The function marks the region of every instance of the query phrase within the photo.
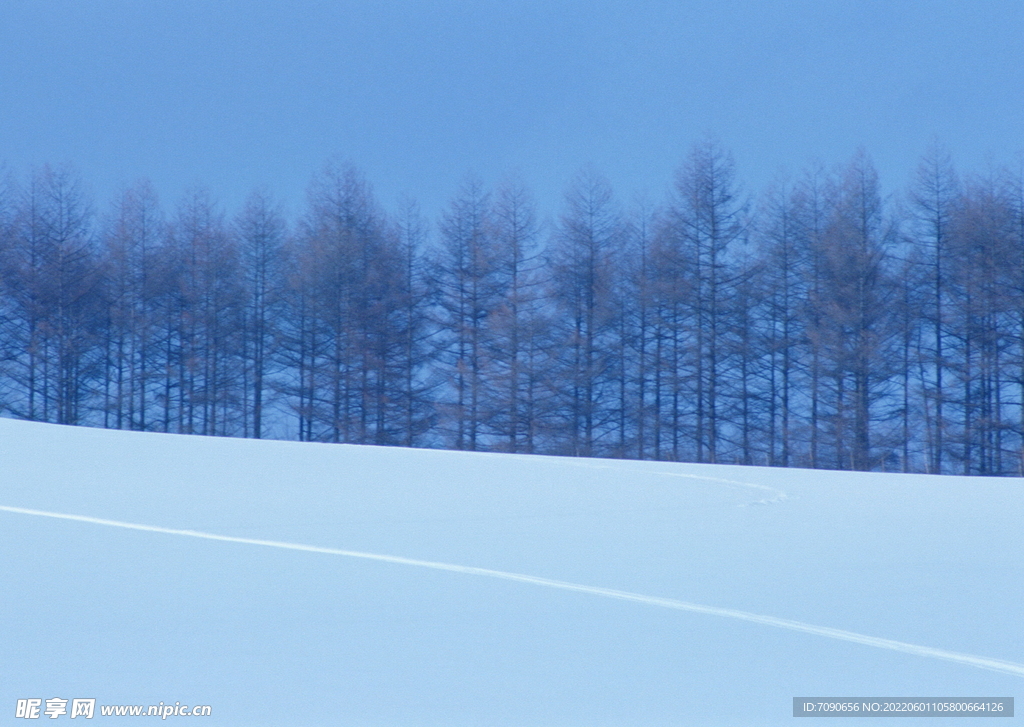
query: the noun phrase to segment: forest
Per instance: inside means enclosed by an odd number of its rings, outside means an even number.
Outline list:
[[[333,160],[314,175],[298,218],[289,220],[270,193],[255,190],[238,210],[225,212],[206,189],[193,189],[166,211],[148,181],[139,181],[98,211],[71,168],[45,166],[0,183],[0,415],[56,423],[159,432],[562,455],[837,469],[1018,476],[1024,474],[1024,169],[994,166],[983,173],[961,174],[938,143],[924,155],[907,190],[883,196],[874,166],[865,151],[833,169],[818,165],[753,196],[742,189],[731,153],[706,139],[692,146],[658,204],[618,200],[606,179],[587,169],[571,181],[553,220],[543,220],[527,184],[513,175],[491,188],[468,177],[435,223],[410,200],[385,211],[357,167]]]

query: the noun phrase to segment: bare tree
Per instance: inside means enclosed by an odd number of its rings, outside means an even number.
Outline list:
[[[8,292],[11,303],[8,331],[21,353],[14,368],[14,381],[24,395],[14,411],[25,418],[71,424],[83,422],[88,385],[99,377],[98,336],[99,270],[90,227],[92,211],[78,180],[67,168],[45,167],[34,173],[19,199],[8,258]]]
[[[235,226],[241,248],[241,262],[244,285],[243,396],[245,403],[243,435],[261,439],[266,425],[264,416],[265,396],[270,389],[267,379],[273,364],[272,348],[276,333],[276,322],[282,312],[281,295],[283,284],[282,252],[286,229],[281,211],[267,192],[258,190],[250,194],[241,213],[236,217]]]
[[[427,226],[416,203],[407,199],[402,202],[396,226],[397,246],[401,261],[399,294],[397,308],[399,340],[396,361],[397,372],[395,402],[400,414],[400,435],[398,441],[406,446],[415,446],[433,423],[434,415],[431,397],[437,385],[430,375],[431,351],[429,343],[431,334],[428,313],[431,298],[423,256],[428,233]]]
[[[19,324],[17,312],[16,293],[18,286],[15,250],[15,223],[17,190],[15,181],[4,165],[0,164],[0,413],[13,410],[14,402],[18,396],[18,387],[12,377],[17,363],[23,355],[23,349],[19,344]]]
[[[558,379],[562,401],[561,414],[569,452],[578,456],[590,456],[596,453],[596,445],[608,431],[610,420],[614,422],[611,348],[616,337],[618,308],[615,299],[617,253],[624,235],[624,229],[607,180],[590,170],[581,173],[574,179],[565,198],[565,209],[553,241],[552,283],[553,301],[560,312]]]
[[[622,415],[632,421],[636,458],[644,459],[653,454],[657,459],[659,432],[656,422],[660,416],[658,395],[659,369],[656,316],[657,292],[654,276],[655,233],[659,223],[656,210],[640,199],[630,213],[625,228],[626,243],[621,280],[623,309],[620,315],[624,331],[621,337],[624,348],[620,354],[623,366],[630,360],[634,364],[628,371],[632,393],[631,402],[621,403]]]
[[[224,222],[223,216],[205,189],[194,189],[181,200],[173,222],[166,252],[170,254],[179,273],[175,333],[179,346],[177,359],[178,431],[211,435],[232,433],[240,423],[239,366],[240,335],[242,327],[242,290],[239,276],[238,249]]]
[[[489,217],[494,242],[496,297],[486,321],[488,332],[488,418],[500,449],[512,452],[531,451],[539,396],[538,339],[542,325],[539,299],[541,294],[540,255],[537,244],[539,229],[534,201],[522,181],[512,176],[498,188]]]
[[[801,245],[799,213],[797,207],[803,199],[799,193],[779,182],[770,190],[760,211],[760,226],[761,256],[764,261],[762,280],[765,298],[762,326],[763,345],[768,355],[766,403],[768,464],[789,467],[794,455],[795,412],[797,403],[796,391],[801,381],[799,366],[805,335],[801,306],[807,295],[807,276],[802,273],[810,261],[806,247]]]
[[[947,279],[950,267],[952,221],[960,196],[959,183],[948,152],[937,143],[933,143],[919,165],[914,187],[910,196],[910,206],[914,223],[913,240],[918,249],[918,256],[925,270],[928,300],[923,313],[929,324],[930,336],[922,345],[928,356],[924,364],[929,371],[932,380],[925,392],[928,408],[927,425],[930,472],[942,473],[947,427],[945,412],[945,376],[948,365],[945,347],[946,338],[948,299]]]
[[[958,454],[964,473],[997,474],[1002,472],[1004,452],[1003,436],[1010,426],[1005,419],[1006,370],[1011,342],[1010,321],[1014,306],[1007,292],[1012,290],[1015,276],[1012,266],[1005,263],[1015,258],[1013,206],[1002,180],[994,174],[972,180],[967,185],[953,222],[952,243],[956,264],[951,273],[949,286],[953,289],[950,314],[953,321],[948,335],[959,392],[953,403],[959,409],[960,423]]]
[[[823,241],[821,303],[826,316],[816,332],[824,343],[823,352],[827,358],[827,369],[832,381],[832,420],[836,466],[866,471],[875,464],[871,443],[873,408],[884,397],[891,372],[888,366],[887,347],[891,342],[893,289],[885,267],[887,247],[892,243],[892,231],[885,226],[876,172],[866,154],[859,152],[837,181]]]
[[[676,174],[675,197],[671,210],[673,225],[685,251],[692,261],[693,289],[693,358],[695,366],[696,442],[697,461],[717,462],[720,426],[720,391],[725,353],[722,343],[725,324],[724,315],[728,298],[735,280],[729,257],[730,247],[744,235],[744,207],[736,195],[734,161],[714,140],[707,140],[694,146],[687,160]]]
[[[438,323],[443,332],[441,364],[450,383],[446,390],[444,408],[451,442],[456,449],[476,450],[482,446],[487,428],[485,399],[486,373],[489,366],[490,332],[487,316],[497,307],[502,289],[499,274],[498,252],[490,216],[490,200],[479,179],[469,178],[445,211],[440,224],[440,247],[434,261],[433,280],[438,292]]]
[[[106,357],[106,374],[104,378],[104,426],[145,430],[148,426],[150,368],[154,339],[153,324],[154,258],[166,226],[155,194],[149,181],[140,181],[128,189],[115,201],[102,236],[107,314]]]
[[[311,307],[309,335],[309,415],[325,424],[323,436],[331,441],[388,443],[392,438],[387,424],[390,352],[404,337],[389,327],[396,307],[401,305],[393,282],[403,267],[402,255],[369,186],[362,174],[350,165],[331,162],[314,179],[308,195],[308,209],[301,228],[303,266],[298,284],[305,288],[303,302]]]

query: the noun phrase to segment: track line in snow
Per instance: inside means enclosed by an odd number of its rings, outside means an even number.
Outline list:
[[[677,610],[729,618],[925,657],[943,660],[1004,673],[1024,678],[1024,664],[913,644],[776,617],[611,589],[483,568],[302,544],[224,535],[199,531],[168,528],[85,516],[0,505],[0,511],[81,522],[119,528],[212,540],[348,557],[505,580],[599,596]]]
[[[752,504],[772,504],[788,500],[787,494],[783,491],[766,485],[687,473],[670,472],[661,470],[637,469],[631,469],[627,473],[632,474],[642,474],[699,480],[759,490],[770,494],[770,496],[750,503],[745,503],[740,507]],[[618,470],[623,469],[612,465],[603,465],[573,461],[573,465],[578,467],[607,470]]]

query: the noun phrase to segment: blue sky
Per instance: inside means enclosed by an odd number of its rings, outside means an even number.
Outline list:
[[[813,159],[837,164],[863,145],[874,158],[887,191],[901,190],[933,136],[946,143],[963,169],[1012,160],[1024,147],[1024,5],[1018,0],[849,0],[537,2],[398,2],[187,0],[4,0],[0,7],[0,159],[19,175],[42,163],[72,163],[90,185],[101,209],[121,185],[149,176],[168,207],[191,185],[203,183],[231,210],[253,186],[264,185],[297,210],[310,176],[332,154],[363,168],[385,206],[408,193],[433,217],[470,171],[490,184],[516,169],[550,210],[575,172],[588,163],[606,175],[624,201],[641,192],[659,201],[690,144],[710,132],[735,154],[740,178],[756,193],[781,169],[797,172]]]

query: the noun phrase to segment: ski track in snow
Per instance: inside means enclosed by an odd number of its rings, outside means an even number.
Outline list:
[[[773,504],[787,500],[787,494],[783,491],[765,485],[741,481],[692,474],[643,469],[641,470],[631,469],[630,473],[672,477],[698,480],[754,489],[769,493],[770,496],[756,501],[739,505],[741,507],[753,504]],[[593,469],[612,470],[621,469],[612,465],[603,465],[579,462],[571,462],[574,466]]]
[[[110,520],[86,516],[0,505],[0,511],[74,521],[119,528],[212,540],[348,557],[500,579],[599,596],[677,610],[729,618],[925,657],[954,662],[1024,678],[1024,664],[933,648],[770,616],[605,588],[585,585],[516,573],[387,555],[268,540],[256,539]]]

